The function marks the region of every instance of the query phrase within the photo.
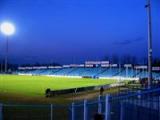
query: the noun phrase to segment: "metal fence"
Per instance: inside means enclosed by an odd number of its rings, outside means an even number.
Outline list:
[[[70,115],[69,114],[69,108],[68,106],[52,105],[53,104],[49,105],[19,105],[3,104],[5,105],[1,105],[1,110],[2,110],[0,114],[0,120],[68,120]]]
[[[71,104],[72,105],[63,105],[65,106],[59,105],[22,105],[4,104],[0,104],[0,120],[97,120],[149,120],[160,120],[160,88],[155,89],[145,90],[116,94],[118,95],[112,95],[100,96],[97,98],[93,100],[84,100],[80,102],[76,102]],[[95,116],[99,115],[99,119]]]
[[[103,117],[98,119],[107,120],[160,120],[160,88],[155,88],[157,89],[152,89],[148,90],[148,89],[141,90],[124,93],[122,93],[115,95],[109,96],[111,95],[100,97],[96,100],[88,101],[84,100],[84,102],[75,104],[76,103],[72,103],[72,116],[71,120],[92,120],[97,119],[94,117],[98,114],[102,116]]]
[[[160,120],[160,90],[159,88],[157,89],[148,90],[138,91],[137,92],[130,94],[121,96],[113,97],[110,98],[111,111],[110,116],[111,116],[111,120]]]

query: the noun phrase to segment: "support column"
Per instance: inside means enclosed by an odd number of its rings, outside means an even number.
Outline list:
[[[120,104],[120,120],[124,120],[124,103],[122,101]]]
[[[102,107],[101,100],[101,96],[99,94],[98,101],[98,113],[101,114],[102,112]]]
[[[71,112],[72,116],[71,115],[72,118],[70,119],[74,120],[75,118],[75,112],[74,103],[72,103],[71,110],[72,114]]]
[[[0,104],[0,120],[3,120],[3,104]]]
[[[84,114],[84,120],[87,120],[87,100],[84,100],[84,112],[83,110]]]
[[[51,120],[53,120],[53,105],[51,104],[50,108],[51,106],[51,114],[50,112],[51,116]]]
[[[110,108],[109,95],[106,95],[105,100],[105,120],[110,120]]]

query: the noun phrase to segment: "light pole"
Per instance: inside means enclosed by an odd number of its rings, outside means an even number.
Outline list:
[[[0,25],[0,29],[2,33],[6,36],[6,49],[5,62],[5,73],[9,72],[8,71],[8,40],[9,36],[13,35],[15,31],[15,28],[13,24],[9,22],[4,22]]]
[[[145,7],[147,8],[148,22],[148,88],[150,88],[152,84],[152,31],[151,16],[151,1],[149,0],[147,0],[147,3]]]

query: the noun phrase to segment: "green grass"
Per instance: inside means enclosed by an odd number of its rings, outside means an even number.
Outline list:
[[[5,94],[20,95],[33,97],[44,97],[44,93],[47,88],[49,88],[55,90],[65,89],[72,88],[82,87],[89,86],[95,86],[109,84],[115,83],[118,81],[114,80],[106,80],[82,78],[69,78],[59,77],[61,78],[56,77],[38,76],[28,76],[10,75],[0,75],[0,92],[1,94]]]
[[[115,80],[105,80],[74,78],[65,78],[63,77],[59,78],[55,77],[35,76],[28,76],[8,75],[0,75],[0,103],[7,104],[20,104],[25,105],[20,107],[18,106],[4,106],[3,109],[4,115],[3,113],[3,118],[6,119],[14,119],[18,120],[25,119],[40,119],[38,120],[46,119],[50,119],[50,107],[37,107],[27,106],[26,105],[31,104],[39,104],[37,105],[46,104],[54,104],[67,105],[74,101],[75,103],[76,99],[74,98],[78,97],[78,100],[86,99],[85,96],[89,97],[89,99],[95,97],[99,95],[99,90],[90,91],[74,94],[65,95],[48,98],[45,97],[44,92],[46,88],[50,88],[54,90],[72,88],[88,86],[93,86],[109,84],[118,82]],[[52,116],[56,119],[64,119],[68,118],[68,107],[55,107],[53,110],[54,116]],[[108,92],[112,92],[114,91],[110,89]],[[21,116],[19,117],[16,116]]]

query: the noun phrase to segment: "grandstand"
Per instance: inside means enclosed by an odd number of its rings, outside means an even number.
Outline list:
[[[29,120],[34,120],[35,118],[39,120],[43,119],[50,120],[56,119],[61,120],[67,119],[72,120],[92,120],[96,114],[101,115],[106,120],[129,120],[131,115],[133,120],[156,120],[160,118],[159,109],[159,104],[160,100],[159,93],[160,90],[158,84],[149,89],[143,84],[144,78],[148,78],[147,66],[143,65],[136,65],[126,64],[122,65],[114,64],[109,63],[109,61],[87,61],[83,64],[74,64],[58,66],[26,66],[20,67],[15,71],[13,71],[13,74],[19,74],[17,75],[2,75],[1,78],[3,85],[0,86],[1,90],[4,95],[2,94],[3,99],[9,103],[10,101],[14,103],[14,99],[13,96],[16,97],[16,103],[17,101],[22,104],[2,104],[0,113],[6,120],[13,119],[19,120],[28,118],[30,116]],[[159,80],[160,78],[160,67],[152,67],[153,72],[152,73],[154,79]],[[99,91],[102,86],[105,90],[103,95],[99,95]],[[50,89],[49,97],[45,98],[46,94],[45,93],[46,89]],[[134,82],[136,81],[126,82],[120,80],[141,80],[141,82]],[[32,105],[28,102],[34,102],[35,100],[36,104]],[[23,100],[21,100],[21,95],[23,95]],[[8,94],[7,99],[6,98],[6,93]],[[23,104],[24,100],[27,104]],[[92,79],[85,79],[87,78],[94,78]],[[46,77],[48,76],[54,76],[52,77]],[[139,83],[142,83],[141,87]],[[143,114],[144,112],[148,115]],[[16,109],[13,111],[14,107]]]
[[[75,64],[59,66],[42,66],[24,67],[19,67],[17,71],[16,70],[16,74],[20,74],[20,75],[24,74],[31,75],[39,75],[56,76],[60,76],[77,77],[81,77],[98,78],[115,78],[120,79],[118,78],[125,79],[136,79],[147,78],[148,74],[147,70],[147,66],[143,65],[140,65],[134,66],[130,64],[121,65],[115,64],[111,64],[107,61],[88,61],[84,63],[86,64]],[[160,67],[153,67],[153,78],[156,79],[160,79]]]

